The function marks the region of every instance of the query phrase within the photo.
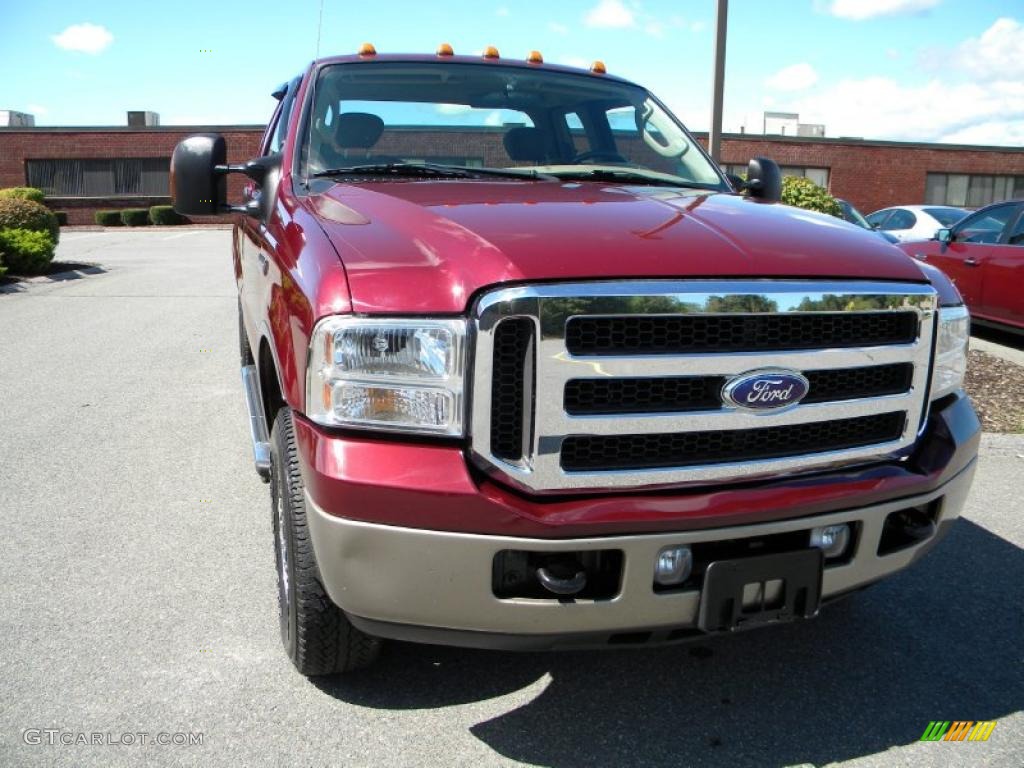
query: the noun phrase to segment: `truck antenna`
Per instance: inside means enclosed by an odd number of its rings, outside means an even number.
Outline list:
[[[303,183],[305,189],[309,190],[310,157],[312,149],[312,135],[315,116],[314,112],[316,104],[315,95],[318,73],[315,68],[319,57],[324,0],[320,0],[316,40],[315,56],[313,63],[313,80],[311,86],[308,121],[309,120],[307,140],[305,150],[306,155],[305,160]]]

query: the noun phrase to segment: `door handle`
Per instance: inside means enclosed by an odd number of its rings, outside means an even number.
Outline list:
[[[963,262],[967,266],[975,267],[979,265],[978,261],[972,257],[966,257]]]
[[[265,253],[261,250],[257,253],[257,258],[260,265],[261,270],[264,275],[267,275],[269,268],[269,260]]]

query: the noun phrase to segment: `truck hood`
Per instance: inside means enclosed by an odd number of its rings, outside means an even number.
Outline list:
[[[662,187],[541,181],[433,180],[335,185],[308,200],[346,268],[355,313],[462,313],[479,289],[508,282],[624,278],[848,278],[925,281],[912,259],[874,234],[833,217],[780,205],[770,205],[732,195]]]

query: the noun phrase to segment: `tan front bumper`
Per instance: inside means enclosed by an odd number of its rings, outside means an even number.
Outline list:
[[[821,595],[826,598],[877,580],[911,564],[933,540],[881,557],[876,554],[884,519],[891,512],[941,499],[938,522],[943,529],[960,514],[975,468],[974,462],[942,488],[929,494],[846,511],[765,524],[677,533],[552,540],[466,534],[371,524],[330,516],[315,506],[307,494],[308,521],[324,587],[332,599],[350,615],[382,623],[504,635],[555,636],[692,627],[696,626],[700,592],[657,593],[653,590],[653,568],[657,552],[667,545],[763,536],[846,522],[860,522],[861,532],[853,558],[847,564],[825,568]],[[610,600],[565,602],[531,599],[497,599],[492,592],[492,564],[495,553],[507,549],[539,551],[573,551],[587,549],[621,549],[626,557],[620,593]]]

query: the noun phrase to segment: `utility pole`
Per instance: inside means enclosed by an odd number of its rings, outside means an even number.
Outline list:
[[[712,116],[709,137],[709,149],[711,156],[717,162],[721,162],[722,122],[726,46],[727,17],[728,13],[728,0],[717,0],[716,29],[716,36],[714,52],[714,70]]]

